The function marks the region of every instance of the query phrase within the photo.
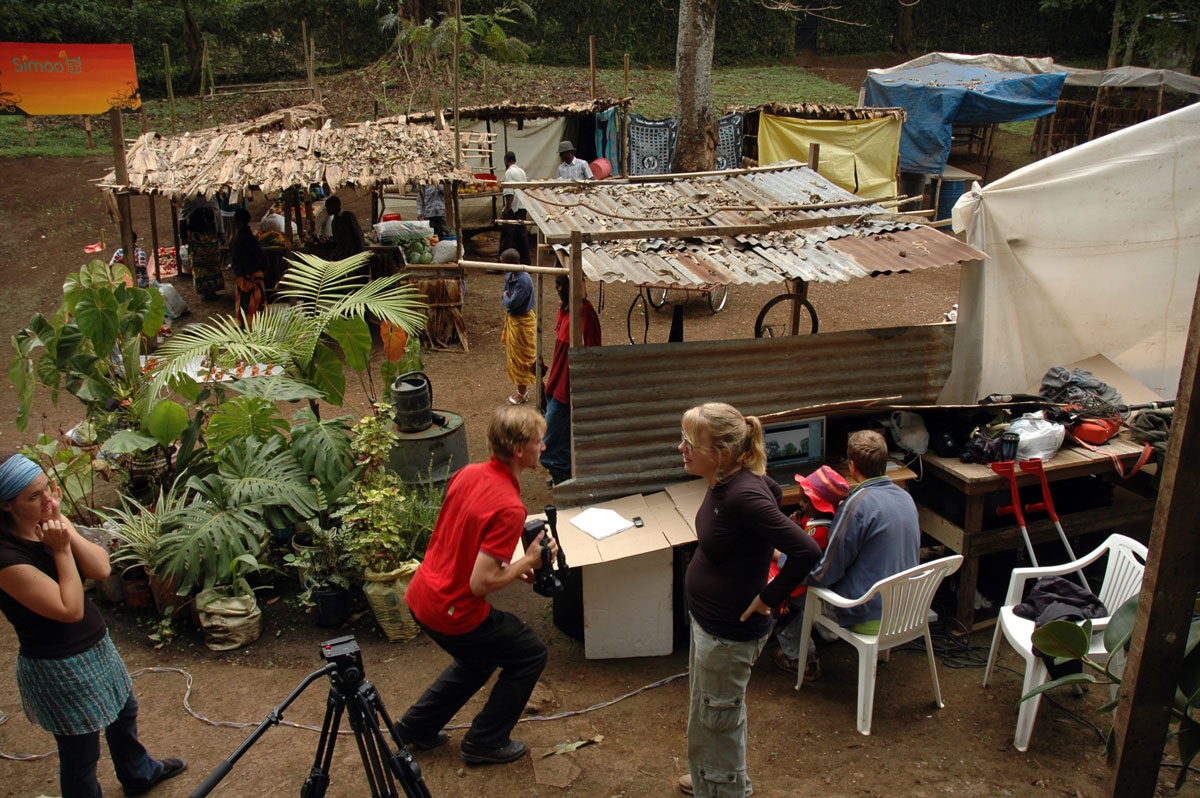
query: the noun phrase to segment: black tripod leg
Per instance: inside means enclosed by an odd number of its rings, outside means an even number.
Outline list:
[[[431,798],[430,793],[422,778],[420,768],[399,736],[378,692],[370,682],[364,681],[355,695],[364,718],[371,720],[368,726],[373,738],[374,748],[379,751],[389,752],[387,778],[389,786],[394,790],[390,795],[395,795],[393,777],[399,782],[407,798]],[[379,725],[377,716],[382,718],[396,746],[396,753],[391,753],[387,741]]]
[[[330,778],[330,768],[334,749],[345,703],[340,694],[331,688],[327,700],[327,705],[319,742],[312,769],[301,790],[301,798],[322,798],[326,793]]]

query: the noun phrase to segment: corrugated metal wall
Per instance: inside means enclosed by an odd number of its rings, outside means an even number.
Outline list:
[[[760,415],[803,406],[899,395],[898,403],[933,404],[950,372],[955,324],[937,324],[802,336],[573,349],[570,354],[576,479],[555,489],[555,500],[567,506],[636,493],[650,493],[685,478],[678,451],[680,417],[690,407],[708,401],[726,401],[748,415]]]

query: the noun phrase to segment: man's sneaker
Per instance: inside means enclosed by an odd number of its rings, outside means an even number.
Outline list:
[[[123,786],[123,791],[126,796],[137,796],[147,793],[160,783],[181,773],[187,768],[187,762],[180,758],[169,758],[161,760],[163,768],[159,775],[146,784],[137,787],[131,786]]]
[[[517,760],[525,755],[527,748],[524,742],[516,740],[511,740],[503,746],[491,747],[483,747],[474,745],[464,739],[461,745],[461,753],[464,760],[472,764],[506,764]]]

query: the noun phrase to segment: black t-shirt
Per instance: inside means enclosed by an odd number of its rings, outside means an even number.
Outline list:
[[[696,525],[699,546],[686,572],[686,594],[689,609],[697,623],[708,632],[725,639],[741,641],[753,640],[768,634],[771,618],[756,613],[744,622],[739,618],[759,593],[768,606],[778,606],[801,582],[821,556],[817,543],[781,511],[779,504],[781,492],[773,480],[741,469],[724,482],[709,490],[697,514]],[[788,557],[778,577],[767,586],[769,568],[776,547]]]
[[[0,589],[0,609],[16,630],[22,656],[33,659],[59,659],[86,651],[102,639],[106,630],[106,624],[99,610],[89,598],[84,598],[84,615],[80,621],[69,623],[59,622],[33,612]],[[42,543],[0,535],[0,569],[17,565],[32,565],[57,581],[57,571],[52,550]]]

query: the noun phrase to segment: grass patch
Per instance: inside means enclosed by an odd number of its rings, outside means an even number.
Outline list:
[[[1036,126],[1036,119],[1011,122],[1000,123],[998,127],[1002,131],[1027,138],[1032,137]]]

